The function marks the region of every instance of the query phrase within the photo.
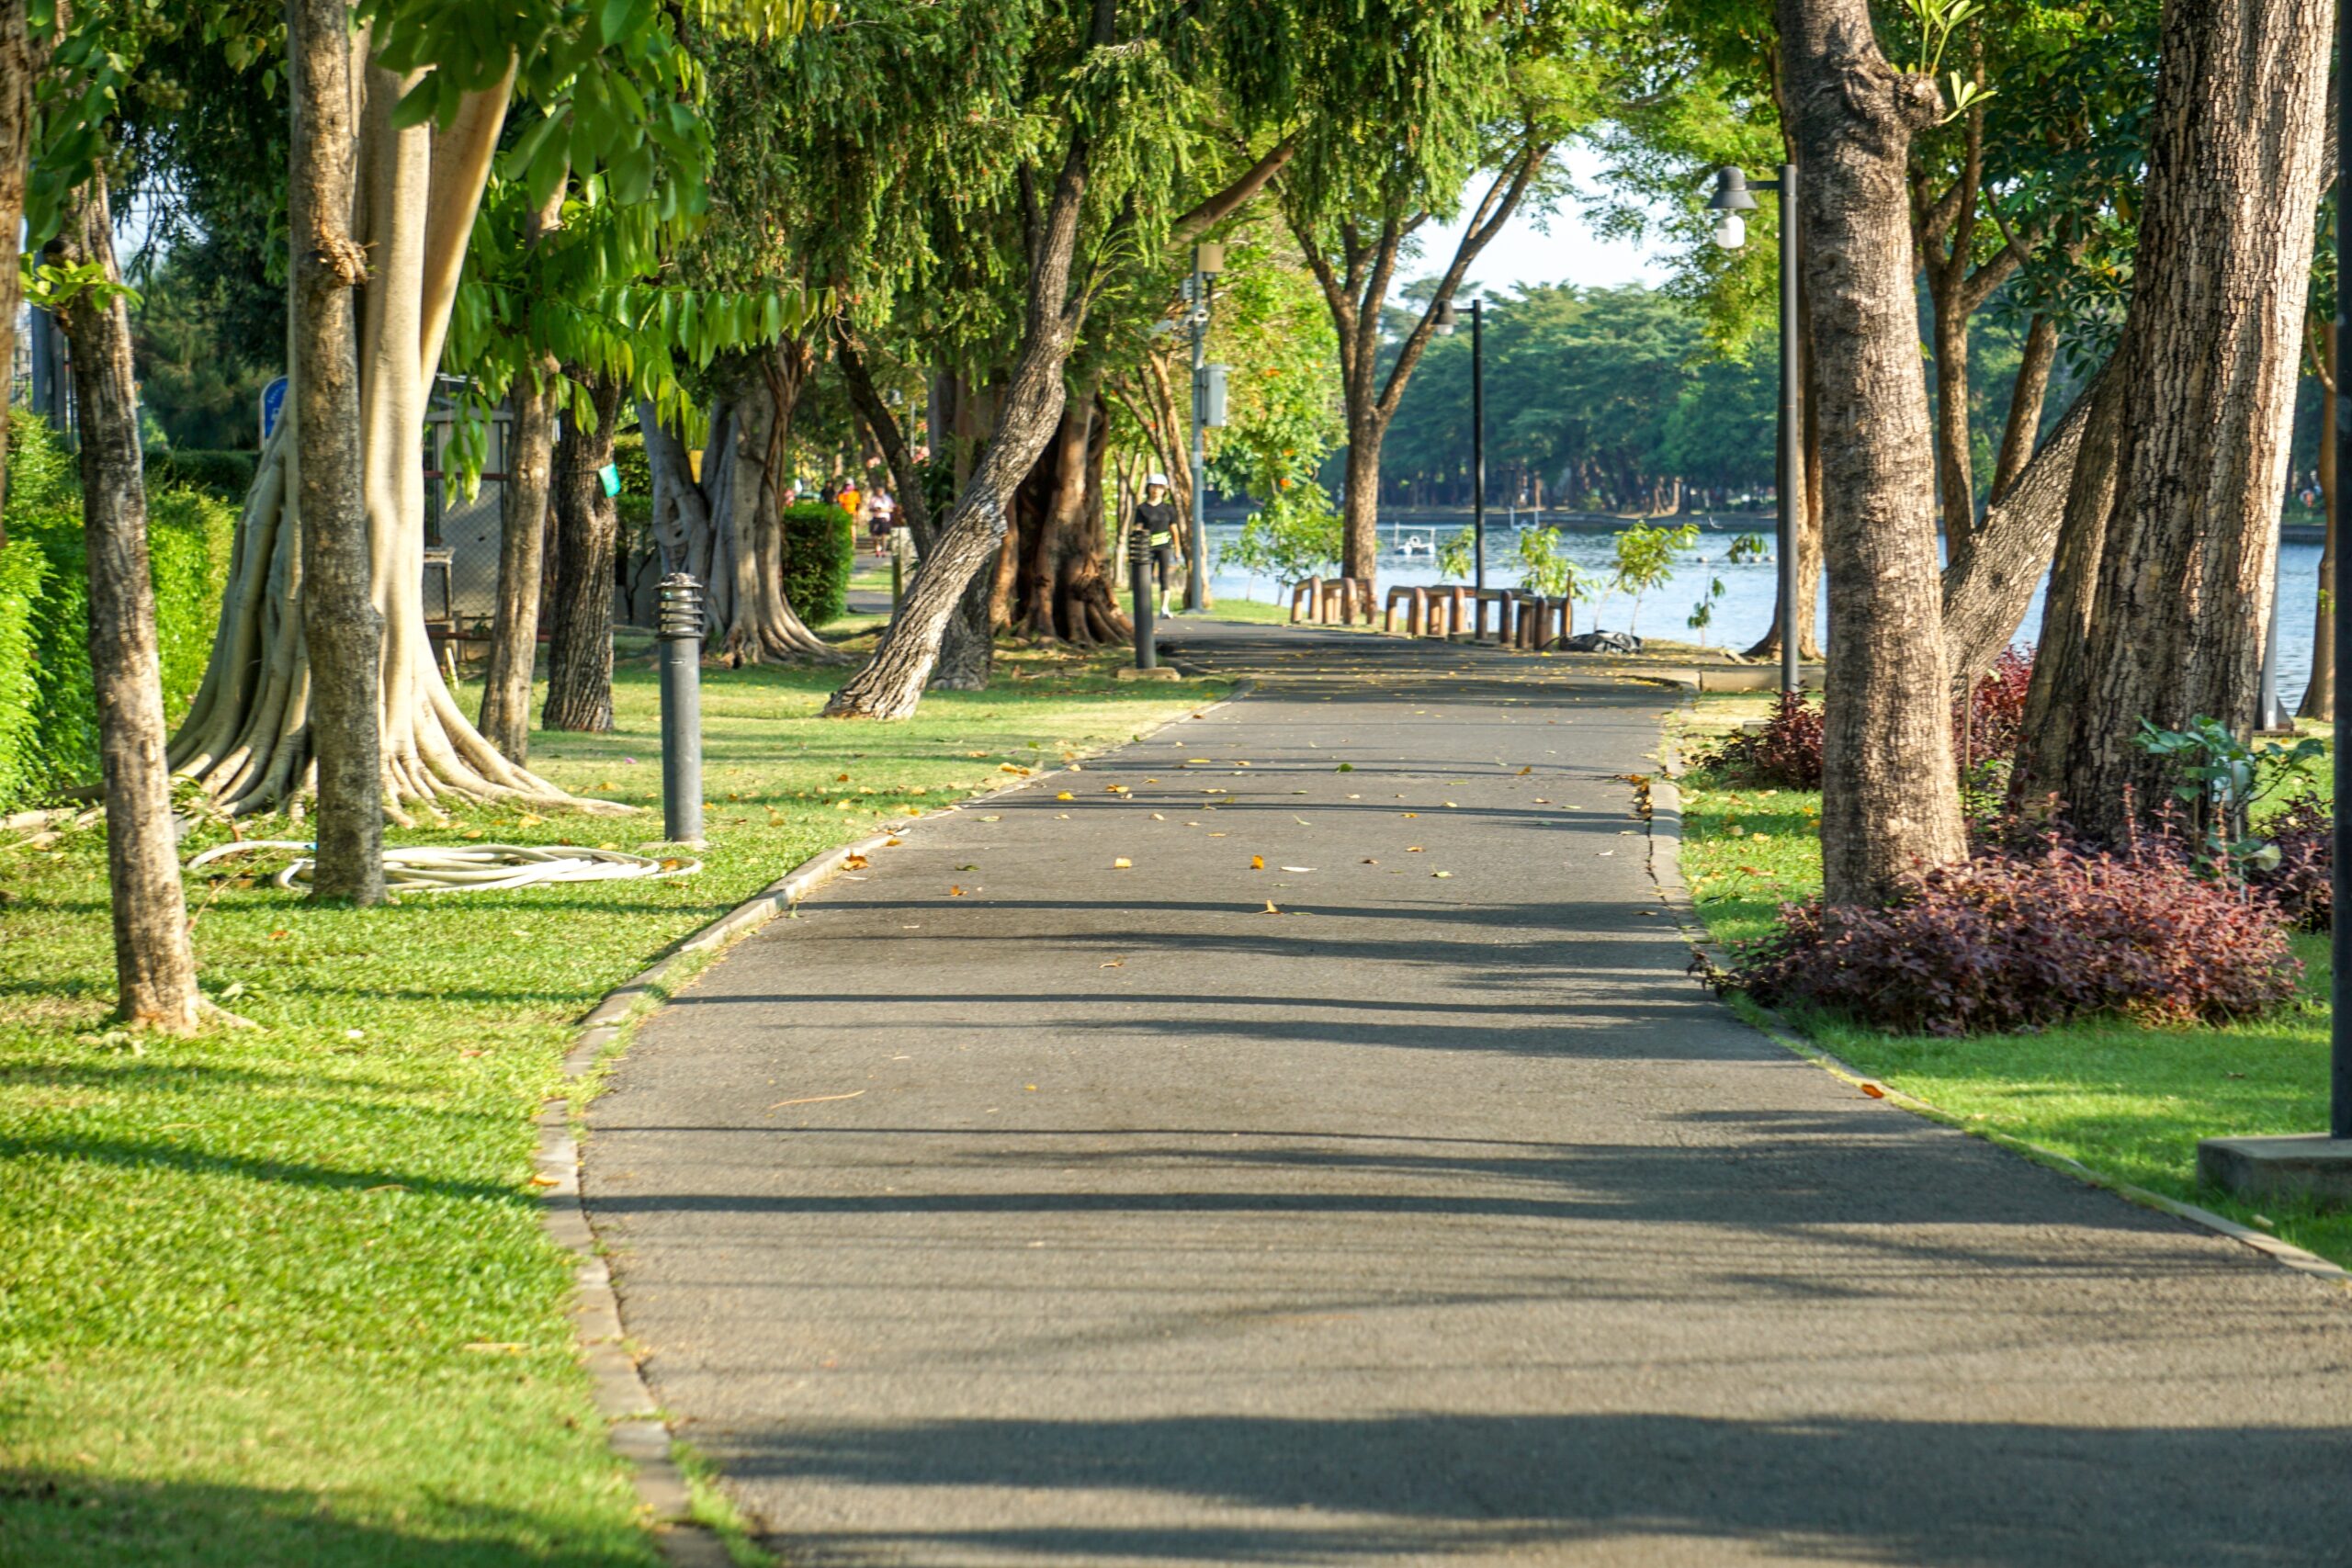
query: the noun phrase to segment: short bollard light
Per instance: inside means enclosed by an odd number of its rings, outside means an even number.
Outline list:
[[[665,838],[672,842],[698,843],[703,840],[699,677],[705,615],[704,585],[688,573],[672,573],[660,581],[657,636],[662,647],[660,676]]]
[[[1134,608],[1135,669],[1146,671],[1158,669],[1156,640],[1154,583],[1152,580],[1153,554],[1147,532],[1139,527],[1130,531],[1129,547]]]

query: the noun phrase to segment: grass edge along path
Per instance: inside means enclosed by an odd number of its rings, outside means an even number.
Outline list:
[[[564,1087],[558,1066],[582,1014],[664,952],[813,854],[1001,783],[1057,767],[1203,707],[1223,688],[1114,682],[1112,650],[1086,659],[1011,651],[988,692],[934,694],[906,725],[845,724],[812,716],[841,670],[764,667],[705,672],[708,849],[695,878],[414,898],[369,913],[313,908],[231,862],[190,885],[197,948],[208,991],[264,1027],[181,1042],[135,1038],[105,1026],[111,983],[102,842],[95,831],[0,850],[0,1562],[57,1565],[572,1565],[655,1563],[626,1466],[608,1452],[567,1314],[573,1262],[541,1230],[535,1117]],[[534,734],[532,766],[575,792],[657,807],[659,767],[651,662],[625,652],[615,680],[619,728],[606,736]],[[394,842],[577,841],[631,849],[660,836],[658,810],[622,819],[505,809],[467,809],[388,835]],[[246,837],[305,837],[282,819],[241,825]],[[213,825],[183,846],[189,854],[227,836]]]
[[[2329,954],[2326,933],[2296,933],[2291,942],[2304,969],[2301,1000],[2273,1016],[2220,1027],[2169,1028],[2115,1019],[2085,1021],[2038,1032],[1943,1039],[1897,1034],[1798,1009],[1770,1014],[1736,995],[1732,1006],[1761,1028],[1784,1023],[1827,1055],[1962,1128],[2011,1146],[2030,1145],[2082,1166],[2108,1185],[2132,1187],[2200,1208],[2342,1265],[2352,1266],[2352,1216],[2281,1204],[2247,1205],[2198,1183],[2195,1145],[2203,1136],[2312,1132],[2324,1127],[2328,1089]],[[1707,934],[1725,949],[1764,934],[1781,902],[1813,897],[1819,890],[1817,794],[1729,785],[1691,766],[1691,758],[1725,732],[1769,711],[1770,694],[1695,696],[1668,721],[1668,737],[1681,762],[1682,876]]]

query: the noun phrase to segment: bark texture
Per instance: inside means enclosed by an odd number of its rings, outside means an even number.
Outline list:
[[[625,388],[617,377],[600,374],[586,378],[594,425],[569,418],[552,466],[551,485],[556,514],[556,564],[549,649],[548,694],[541,721],[548,729],[601,733],[612,729],[612,620],[617,513],[614,498],[606,495],[598,471],[611,462]]]
[[[2267,626],[2315,205],[2319,192],[2332,8],[2317,0],[2174,0],[2165,9],[2132,303],[2108,381],[2119,415],[2111,454],[2077,463],[2013,788],[2028,802],[2053,795],[2078,829],[2112,837],[2164,801],[2174,780],[2168,765],[2133,743],[2143,719],[2175,730],[2200,715],[2246,731],[2256,719],[2263,631]]]
[[[2055,321],[2046,314],[2032,317],[2013,382],[2011,402],[1996,459],[1989,502],[1997,503],[2012,491],[2035,454],[2051,372],[2054,364],[2058,340]]]
[[[2041,448],[1990,505],[1965,550],[1952,552],[1941,578],[1944,637],[1950,666],[1955,677],[1984,671],[2011,641],[2030,610],[2044,572],[2051,568],[2080,452],[2098,404],[2104,372],[2067,412]],[[2105,411],[2111,425],[2114,409]]]
[[[293,507],[301,523],[302,621],[311,683],[310,730],[318,796],[312,897],[371,906],[383,901],[381,750],[379,703],[384,618],[371,592],[367,498],[363,494],[362,422],[366,412],[358,363],[353,293],[367,278],[367,259],[350,231],[353,199],[352,46],[346,0],[290,0],[288,56],[292,103],[288,212],[292,245],[289,309],[290,422],[300,456]]]
[[[382,793],[397,802],[516,799],[576,809],[614,810],[571,797],[501,756],[458,708],[432,656],[423,607],[424,489],[422,445],[429,374],[438,363],[460,264],[510,96],[511,78],[464,98],[450,126],[394,128],[390,117],[406,80],[358,63],[361,89],[352,232],[368,271],[358,330],[361,454],[371,598],[384,623],[379,707]],[[303,637],[302,529],[297,502],[309,441],[289,438],[298,414],[267,443],[238,526],[220,626],[196,704],[170,747],[175,770],[200,782],[229,811],[245,813],[291,803],[309,787],[312,774],[312,656]]]
[[[1927,400],[1919,364],[1905,172],[1911,138],[1940,118],[1941,101],[1931,80],[1896,73],[1876,47],[1867,0],[1780,0],[1779,16],[1784,68],[1805,178],[1800,209],[1813,327],[1830,607],[1830,683],[1825,717],[1822,839],[1826,898],[1838,905],[1875,901],[1902,874],[1962,855],[1964,846],[1951,736],[1947,669],[1940,629],[1939,568]]]
[[[107,823],[109,884],[119,1016],[130,1025],[185,1034],[196,1029],[201,1006],[189,936],[174,829],[130,323],[125,299],[85,292],[56,313],[74,354],[81,423],[80,459],[89,615],[88,642],[98,720]],[[58,250],[68,265],[98,264],[109,284],[119,284],[106,178],[101,170],[70,198]]]
[[[518,766],[527,761],[531,695],[541,615],[544,543],[550,500],[550,467],[556,414],[557,364],[548,359],[515,381],[510,393],[505,490],[496,603],[479,728],[485,739]],[[557,220],[563,194],[560,185],[546,205],[526,222],[526,243],[536,244]]]

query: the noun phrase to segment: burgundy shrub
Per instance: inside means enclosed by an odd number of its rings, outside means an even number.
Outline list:
[[[2293,998],[2300,973],[2278,907],[2205,874],[2170,841],[2143,837],[2120,851],[2087,851],[2052,839],[2030,854],[1992,852],[1913,877],[1885,908],[1784,906],[1777,932],[1741,950],[1728,982],[1770,1005],[1798,1003],[1832,1010],[1890,1030],[1946,1035],[2029,1030],[2104,1013],[2165,1022],[2216,1022],[2261,1013]]]
[[[1965,705],[1954,703],[1954,742],[1956,757],[1970,768],[1993,761],[2013,761],[2020,738],[2034,661],[2033,649],[2014,646],[2001,652],[1991,669],[1971,686]]]
[[[1762,728],[1730,735],[1713,751],[1698,759],[1699,764],[1727,778],[1749,784],[1811,790],[1821,788],[1823,759],[1823,721],[1821,706],[1807,702],[1800,694],[1781,694],[1773,713]]]

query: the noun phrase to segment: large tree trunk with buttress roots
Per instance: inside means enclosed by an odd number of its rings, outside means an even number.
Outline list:
[[[91,661],[102,760],[109,884],[119,1015],[127,1023],[182,1035],[195,1029],[201,1010],[174,829],[129,314],[122,296],[85,291],[57,312],[72,349],[76,374]],[[109,285],[119,283],[105,175],[101,169],[68,200],[64,232],[55,248],[68,265],[96,264]]]
[[[617,377],[601,373],[587,378],[593,428],[569,418],[551,467],[551,486],[556,513],[556,569],[550,636],[548,694],[542,715],[543,727],[551,730],[600,733],[612,729],[612,613],[617,516],[615,499],[605,493],[600,472],[612,459],[619,411],[626,388]]]
[[[1013,622],[1023,637],[1082,647],[1131,637],[1132,626],[1115,605],[1106,569],[1102,508],[1102,470],[1108,428],[1101,400],[1089,387],[1067,404],[1058,428],[1016,497],[1021,530],[1007,547],[1019,559]]]
[[[1931,79],[1894,72],[1876,46],[1867,0],[1780,0],[1780,34],[1802,162],[1807,172],[1800,202],[1820,423],[1824,539],[1830,595],[1830,681],[1825,715],[1822,839],[1825,897],[1834,905],[1874,903],[1905,874],[1958,858],[1965,849],[1951,743],[1949,687],[1940,624],[1939,562],[1928,412],[1919,362],[1906,168],[1911,139],[1940,118],[1942,103]]]
[[[2013,787],[2023,803],[2052,797],[2077,829],[2114,838],[2167,803],[2177,774],[2136,743],[2143,721],[2171,730],[2207,716],[2245,733],[2256,717],[2316,203],[2321,185],[2332,7],[2318,0],[2174,0],[2166,6],[2131,306],[2104,392],[2119,405],[2110,460],[2079,466],[2059,551]]]
[[[468,721],[445,684],[429,649],[422,593],[424,500],[422,447],[427,385],[438,361],[466,245],[509,97],[512,79],[464,98],[450,126],[395,128],[390,117],[407,79],[363,65],[364,97],[355,165],[361,194],[352,231],[368,264],[357,345],[362,413],[360,434],[371,597],[384,622],[378,702],[383,795],[398,802],[516,800],[591,811],[615,808],[574,799],[505,759]],[[304,638],[298,493],[306,443],[292,439],[299,414],[267,443],[238,525],[220,627],[195,705],[170,747],[175,770],[199,782],[228,811],[244,813],[292,804],[311,786],[313,770],[311,663]]]
[[[653,478],[655,533],[669,568],[692,573],[707,588],[707,647],[740,664],[781,660],[833,660],[835,651],[801,621],[783,591],[784,539],[781,509],[791,424],[814,356],[808,343],[795,338],[761,352],[732,356],[717,367],[714,378],[720,389],[713,404],[699,479],[681,442],[660,428],[650,406],[639,404]]]

